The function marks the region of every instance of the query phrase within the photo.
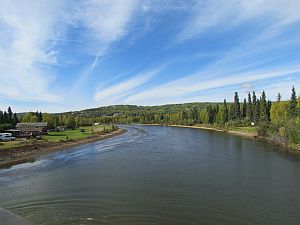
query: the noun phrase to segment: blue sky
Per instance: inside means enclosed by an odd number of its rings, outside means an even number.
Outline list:
[[[279,91],[285,99],[289,98],[293,84],[300,93],[300,0],[223,0],[217,1],[201,0],[197,1],[165,0],[80,0],[76,1],[50,0],[39,1],[23,0],[0,0],[0,109],[5,110],[9,105],[16,111],[34,111],[55,112],[66,111],[117,104],[157,105],[161,104],[206,101],[223,101],[224,97],[230,102],[235,91],[240,92],[240,98],[244,98],[248,92],[254,90],[258,93],[265,90],[269,98],[274,100]]]

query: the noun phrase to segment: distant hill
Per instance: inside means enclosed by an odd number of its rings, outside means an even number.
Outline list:
[[[116,105],[94,108],[81,110],[79,111],[73,111],[61,113],[57,113],[60,114],[69,114],[71,113],[76,116],[86,117],[90,118],[91,117],[116,116],[124,114],[132,116],[133,115],[140,115],[146,113],[151,113],[155,114],[162,113],[179,113],[183,110],[189,109],[193,107],[195,107],[199,110],[205,108],[209,105],[214,105],[219,104],[221,103],[213,103],[205,102],[201,103],[199,102],[195,102],[193,103],[174,104],[170,104],[155,106],[148,106],[126,105]]]

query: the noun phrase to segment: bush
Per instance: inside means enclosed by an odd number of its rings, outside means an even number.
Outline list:
[[[266,137],[268,133],[269,127],[269,125],[265,123],[261,123],[259,126],[257,131],[259,136]]]

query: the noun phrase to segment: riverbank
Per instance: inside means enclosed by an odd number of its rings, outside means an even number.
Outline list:
[[[6,149],[0,149],[0,167],[8,167],[20,163],[33,160],[34,157],[40,154],[62,150],[64,150],[73,147],[78,146],[89,143],[103,140],[117,136],[123,134],[127,132],[127,130],[122,128],[118,128],[117,130],[109,133],[97,133],[93,135],[85,137],[81,139],[74,140],[70,139],[70,140],[51,142],[52,141],[38,140],[33,142],[27,145]]]
[[[278,137],[265,137],[259,136],[257,131],[252,130],[248,130],[246,131],[242,129],[239,130],[239,127],[223,129],[219,127],[211,127],[196,125],[192,126],[184,125],[172,125],[152,124],[142,124],[140,125],[153,126],[167,126],[171,127],[188,128],[196,129],[209,130],[226,133],[232,135],[241,136],[243,137],[256,139],[265,141],[268,143],[273,145],[282,147],[282,151],[286,152],[295,156],[300,157],[300,146],[290,146],[282,139]]]

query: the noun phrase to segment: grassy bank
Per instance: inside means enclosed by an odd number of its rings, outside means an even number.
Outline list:
[[[22,162],[26,159],[30,158],[37,154],[47,153],[46,152],[62,150],[75,146],[91,142],[102,140],[116,136],[124,133],[127,131],[124,129],[113,129],[106,126],[105,129],[98,127],[100,129],[98,131],[92,130],[93,128],[88,129],[86,132],[82,133],[80,131],[81,128],[73,130],[69,130],[58,132],[49,132],[49,134],[44,136],[42,140],[36,140],[36,139],[24,141],[22,143],[17,141],[13,145],[9,145],[10,143],[3,148],[0,149],[0,167],[14,163]],[[67,140],[66,137],[70,137]]]

